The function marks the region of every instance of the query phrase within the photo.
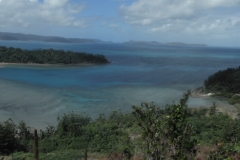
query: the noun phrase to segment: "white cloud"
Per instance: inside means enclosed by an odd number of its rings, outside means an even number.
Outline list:
[[[101,23],[101,26],[106,26],[107,24],[107,22],[105,21]]]
[[[117,28],[119,26],[116,24],[110,24],[109,27],[112,28]]]
[[[70,4],[69,4],[67,5],[68,11],[72,14],[76,14],[82,11],[85,7],[85,5]]]
[[[112,23],[113,24],[109,24],[108,26],[111,30],[112,29],[117,32],[124,32],[124,29],[120,26],[118,24]]]
[[[204,12],[207,10],[222,7],[224,8],[229,7],[239,6],[240,4],[240,0],[200,0],[202,1],[196,0],[180,0],[182,1],[176,0],[138,0],[135,2],[130,6],[121,5],[120,7],[120,11],[125,15],[125,18],[131,21],[142,19],[143,20],[151,18],[151,20],[155,21],[161,19],[187,19],[192,17],[193,16],[200,16],[198,15],[202,13],[200,12]]]
[[[27,0],[25,1],[33,2],[37,2],[37,0]]]
[[[229,36],[234,35],[240,31],[240,0],[175,0],[137,0],[129,6],[123,5],[119,7],[120,14],[125,18],[126,22],[138,28],[142,26],[142,30],[145,30],[146,32],[155,36],[157,33],[167,35],[180,35],[180,36],[195,35],[201,36],[205,35],[210,37],[211,36],[224,34],[225,35],[229,34]]]
[[[199,20],[195,25],[198,31],[201,31],[201,33],[205,33],[207,34],[211,32],[220,33],[224,33],[224,32],[228,33],[233,32],[238,32],[240,27],[240,20],[239,16],[232,16],[230,17],[207,17]]]
[[[44,0],[44,4],[45,4],[50,7],[61,7],[65,6],[68,2],[68,0]]]
[[[170,28],[171,24],[165,24],[160,27],[154,27],[148,30],[148,32],[152,32],[153,34],[153,32],[166,31]]]
[[[44,0],[42,3],[37,0],[1,0],[0,7],[0,26],[3,27],[13,26],[26,27],[46,27],[50,25],[53,26],[66,26],[85,27],[88,25],[86,21],[82,19],[77,19],[76,14],[80,13],[84,9],[84,5],[73,4],[68,0]]]

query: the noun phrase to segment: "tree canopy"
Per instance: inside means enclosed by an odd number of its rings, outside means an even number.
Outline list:
[[[96,55],[83,52],[77,52],[60,50],[50,49],[43,49],[27,50],[23,50],[19,48],[0,46],[0,62],[11,63],[28,63],[49,64],[71,64],[92,63],[96,63],[101,64],[108,63],[108,61],[105,57],[104,55],[96,54]]]
[[[204,83],[206,90],[208,90],[216,92],[227,92],[237,94],[235,93],[240,93],[240,67],[236,67],[238,68],[229,68],[225,70],[221,70],[215,73],[207,78]]]

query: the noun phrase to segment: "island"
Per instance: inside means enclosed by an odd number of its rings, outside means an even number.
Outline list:
[[[96,55],[88,53],[82,52],[77,52],[60,50],[50,49],[44,49],[26,50],[22,50],[24,49],[10,47],[0,46],[0,63],[8,63],[29,64],[64,64],[68,65],[73,64],[71,65],[84,64],[105,64],[110,62],[105,58],[105,56],[104,55],[96,54]]]
[[[205,44],[190,44],[179,42],[170,42],[172,43],[167,43],[164,45],[171,46],[180,46],[193,47],[209,47]]]
[[[132,44],[135,45],[133,44],[140,45],[163,45],[163,44],[156,41],[135,41],[131,40],[127,42],[123,42],[123,44]]]
[[[75,43],[79,44],[92,43],[104,43],[104,41],[98,39],[80,38],[68,38],[56,36],[44,36],[28,34],[16,33],[0,32],[0,40],[17,41],[33,41],[50,42],[67,43]]]
[[[162,43],[155,41],[137,41],[129,40],[131,41],[124,42],[121,44],[137,45],[151,45],[166,46],[181,47],[209,47],[205,44],[190,44],[179,42],[163,43]]]

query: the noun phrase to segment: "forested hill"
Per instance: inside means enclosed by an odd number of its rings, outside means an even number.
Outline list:
[[[100,54],[95,55],[82,52],[76,52],[60,50],[48,49],[25,50],[23,50],[19,48],[0,46],[0,62],[9,63],[28,63],[49,64],[74,64],[89,63],[93,63],[102,64],[109,63],[107,59],[106,59],[104,55],[98,55]]]
[[[214,93],[215,96],[222,96],[228,99],[229,103],[232,104],[240,103],[240,67],[236,67],[238,68],[229,68],[225,70],[221,70],[208,77],[209,78],[205,80],[204,84],[205,92],[210,92]]]
[[[205,80],[204,84],[206,89],[210,91],[217,92],[226,92],[235,94],[240,93],[240,67],[236,68],[229,68],[225,70],[221,70],[208,77],[209,78]]]

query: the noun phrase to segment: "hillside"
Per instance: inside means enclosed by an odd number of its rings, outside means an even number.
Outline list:
[[[24,41],[34,41],[51,42],[70,43],[77,43],[81,44],[88,43],[114,43],[110,41],[106,42],[98,39],[80,38],[68,38],[56,36],[44,36],[28,34],[16,33],[0,32],[0,40],[5,40]],[[207,45],[205,44],[190,44],[179,42],[162,43],[155,41],[137,41],[131,40],[129,41],[121,43],[123,44],[127,44],[146,45],[153,45],[172,46],[177,46],[196,47],[207,47]]]
[[[28,34],[16,33],[0,32],[0,40],[10,40],[27,41],[36,41],[49,42],[53,42],[70,43],[100,43],[104,42],[98,39],[90,39],[84,38],[86,39],[74,38],[67,38],[55,36],[44,36]]]
[[[77,114],[71,113],[62,115],[57,117],[58,123],[56,126],[48,126],[45,130],[41,130],[38,133],[39,146],[38,144],[40,159],[50,160],[57,159],[63,159],[67,160],[78,159],[87,159],[87,158],[99,160],[115,160],[120,159],[129,160],[136,159],[140,160],[147,159],[164,159],[175,160],[180,159],[184,160],[197,159],[201,160],[210,159],[232,159],[236,160],[240,158],[240,127],[240,123],[239,119],[233,119],[227,115],[218,111],[215,104],[209,108],[188,108],[187,102],[189,95],[189,91],[178,103],[159,107],[152,103],[143,103],[139,106],[132,106],[133,110],[132,113],[123,113],[119,111],[113,112],[109,115],[100,114],[97,119],[93,119],[85,114]],[[0,123],[0,155],[11,155],[15,159],[25,159],[34,160],[34,151],[34,136],[31,129],[26,123],[22,121],[16,124],[10,119]]]
[[[163,43],[162,43],[155,41],[137,41],[129,40],[131,41],[123,42],[123,44],[129,44],[144,45],[153,45],[168,46],[178,46],[193,47],[207,47],[207,45],[205,44],[190,44],[179,42]]]
[[[204,83],[204,92],[210,92],[214,94],[216,96],[222,96],[229,99],[230,104],[240,103],[240,67],[236,67],[238,68],[230,68],[223,70],[221,70],[213,74],[206,79]]]

